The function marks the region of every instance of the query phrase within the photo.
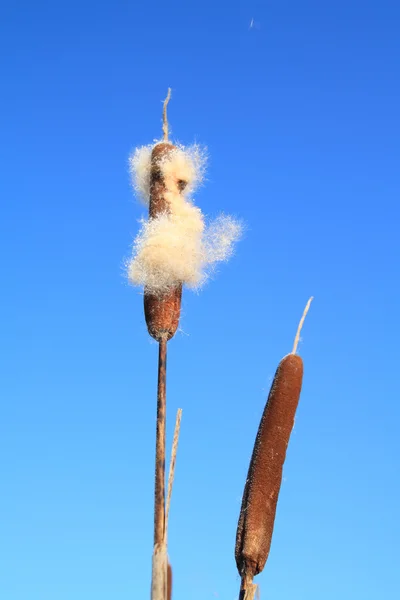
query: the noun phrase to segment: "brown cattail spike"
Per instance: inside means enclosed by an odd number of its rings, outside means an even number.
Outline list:
[[[182,286],[179,285],[168,293],[160,295],[149,294],[145,289],[144,298],[144,308],[147,327],[150,335],[158,341],[163,339],[170,340],[176,332],[179,324],[181,304]]]
[[[300,395],[303,372],[303,361],[298,355],[290,354],[282,359],[276,372],[260,424],[254,447],[243,497],[237,532],[235,554],[238,571],[241,576],[250,579],[262,571],[268,558],[272,537],[277,503],[282,477],[282,471],[288,444]]]
[[[144,308],[147,327],[150,335],[159,342],[162,338],[168,340],[172,338],[176,332],[179,324],[181,305],[182,285],[178,284],[165,293],[159,294],[150,294],[145,288],[144,293]],[[168,143],[159,143],[153,149],[151,159],[150,190],[149,219],[152,219],[163,213],[170,213],[170,208],[165,196],[167,190],[165,184],[161,167],[162,161],[166,160],[169,154],[175,150],[175,146]]]
[[[253,577],[262,571],[268,558],[272,538],[277,504],[282,478],[282,473],[289,441],[300,396],[303,373],[303,361],[296,353],[302,327],[313,297],[308,300],[297,330],[292,353],[284,357],[279,363],[262,417],[254,446],[243,496],[236,537],[235,557],[238,570],[241,577],[241,585],[240,600],[246,600],[255,592]]]
[[[168,160],[168,156],[176,150],[176,146],[170,143],[166,143],[162,142],[155,145],[152,151],[151,156],[150,187],[149,218],[156,218],[161,213],[170,212],[170,208],[165,196],[166,188],[162,172],[162,162]]]

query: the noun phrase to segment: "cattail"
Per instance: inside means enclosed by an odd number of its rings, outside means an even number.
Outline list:
[[[172,144],[165,136],[169,131],[164,108],[164,140],[152,146],[145,146],[136,150],[130,158],[130,164],[136,191],[143,201],[149,205],[149,218],[142,221],[142,226],[134,241],[132,259],[127,263],[129,282],[144,287],[146,320],[149,332],[157,340],[171,338],[176,331],[179,321],[182,286],[199,289],[214,271],[216,263],[228,260],[232,254],[235,243],[241,235],[242,229],[241,223],[229,215],[220,215],[208,224],[201,210],[195,204],[190,196],[203,177],[206,154],[198,145],[187,147]]]
[[[178,283],[170,287],[167,291],[156,293],[151,292],[145,288],[144,293],[144,308],[146,324],[150,335],[159,342],[163,339],[170,340],[175,334],[179,324],[182,290],[182,284]],[[168,214],[172,211],[165,194],[169,192],[162,171],[162,163],[168,160],[169,155],[177,148],[173,145],[165,142],[156,145],[153,149],[151,155],[150,186],[149,219],[154,219],[163,214]],[[182,179],[175,182],[179,191],[183,191],[186,184]]]
[[[268,558],[271,544],[278,498],[281,485],[283,467],[301,391],[303,372],[303,362],[300,356],[296,355],[296,351],[301,328],[312,299],[310,297],[299,325],[292,353],[284,357],[278,366],[261,420],[255,442],[243,496],[236,538],[235,557],[238,570],[242,579],[240,599],[247,599],[254,590],[253,577],[262,571]]]
[[[128,277],[131,283],[143,286],[145,319],[149,333],[159,344],[157,402],[153,560],[152,579],[152,600],[165,600],[168,592],[167,541],[167,513],[165,503],[166,384],[167,343],[175,334],[179,325],[183,284],[196,289],[206,281],[207,271],[218,262],[226,260],[231,256],[234,243],[240,236],[242,227],[234,218],[221,215],[207,228],[201,210],[195,206],[189,196],[197,183],[201,181],[205,156],[197,146],[186,148],[170,143],[168,136],[167,106],[170,98],[170,89],[164,103],[163,118],[163,140],[150,147],[146,146],[135,151],[130,160],[136,190],[149,206],[149,218],[142,222],[142,227],[135,239],[133,255],[128,264]],[[167,500],[169,507],[170,487]]]

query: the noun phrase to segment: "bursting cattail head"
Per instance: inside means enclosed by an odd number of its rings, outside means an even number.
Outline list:
[[[179,283],[198,290],[207,280],[218,262],[225,261],[231,257],[235,243],[241,237],[243,227],[239,221],[229,215],[221,215],[207,224],[199,207],[195,206],[189,195],[195,184],[201,180],[202,165],[199,151],[175,146],[171,144],[160,143],[155,146],[150,155],[150,162],[146,162],[148,173],[148,178],[144,176],[142,161],[135,159],[133,165],[140,165],[140,172],[136,186],[144,192],[149,190],[149,219],[142,220],[141,228],[134,242],[133,256],[128,265],[128,277],[131,283],[145,286],[151,293],[162,294]]]
[[[130,159],[130,166],[136,192],[149,207],[149,218],[142,221],[141,228],[134,242],[133,255],[127,266],[128,278],[131,283],[144,287],[146,320],[150,334],[157,339],[174,335],[179,319],[181,293],[183,284],[196,290],[201,287],[214,269],[217,262],[228,260],[232,254],[234,243],[241,237],[242,225],[232,217],[221,215],[208,226],[200,209],[194,205],[191,195],[196,187],[203,179],[207,152],[197,145],[187,147],[171,144],[166,136],[162,142],[136,150]],[[164,133],[168,131],[164,106]]]
[[[147,248],[147,253],[153,253],[154,268],[153,273],[155,291],[148,280],[144,292],[144,306],[146,325],[151,336],[158,341],[171,339],[178,329],[181,307],[182,285],[179,281],[166,280],[163,292],[159,284],[166,278],[166,274],[162,267],[165,248],[159,238],[159,245],[158,252],[155,246]],[[168,181],[163,177],[162,163],[168,162],[168,157],[177,149],[170,143],[160,143],[154,147],[151,154],[150,171],[149,227],[155,224],[160,217],[169,218],[171,211],[170,197],[172,193],[179,194],[184,187],[183,179]],[[145,247],[143,253],[146,253]]]

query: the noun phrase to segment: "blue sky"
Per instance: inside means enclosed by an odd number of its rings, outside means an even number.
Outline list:
[[[239,583],[233,556],[236,525],[252,445],[275,367],[291,348],[299,317],[310,294],[316,296],[305,324],[300,349],[305,366],[303,391],[286,464],[270,558],[259,580],[262,600],[317,600],[394,598],[400,591],[398,574],[400,527],[398,342],[400,335],[399,241],[400,70],[399,3],[394,1],[165,2],[26,2],[3,3],[0,28],[1,82],[1,193],[0,254],[2,277],[0,447],[1,464],[0,593],[4,600],[129,600],[149,595],[152,533],[156,347],[145,330],[140,291],[127,286],[122,267],[143,213],[130,188],[127,160],[131,150],[160,136],[161,101],[171,85],[173,94],[169,113],[173,136],[183,143],[199,142],[209,147],[210,159],[207,182],[195,199],[208,216],[229,211],[246,221],[246,234],[233,258],[201,293],[184,292],[182,331],[169,345],[168,432],[170,443],[176,408],[184,409],[170,524],[170,555],[174,573],[174,600],[235,600]]]

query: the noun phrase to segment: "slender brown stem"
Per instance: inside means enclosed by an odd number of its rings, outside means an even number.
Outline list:
[[[154,521],[154,545],[161,545],[164,539],[165,523],[165,463],[166,441],[166,373],[167,343],[167,339],[161,339],[159,343],[158,382],[157,405],[156,445],[155,480],[155,498]]]

